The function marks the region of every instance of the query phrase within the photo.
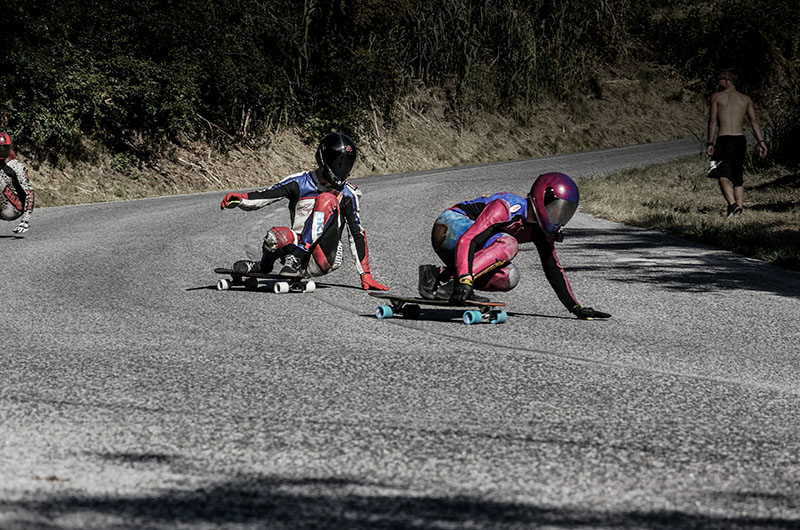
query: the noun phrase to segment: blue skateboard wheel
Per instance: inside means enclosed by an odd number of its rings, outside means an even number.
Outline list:
[[[464,312],[463,316],[463,320],[465,324],[470,325],[474,323],[482,321],[482,315],[480,311],[474,310],[469,310]]]
[[[394,314],[392,307],[387,305],[381,305],[376,308],[376,318],[380,319],[391,318]]]
[[[499,324],[503,323],[507,321],[507,315],[506,311],[502,310],[495,313],[494,312],[490,321],[493,324]]]

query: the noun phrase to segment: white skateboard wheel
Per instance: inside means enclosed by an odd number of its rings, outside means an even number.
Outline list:
[[[230,281],[226,279],[223,278],[218,281],[217,286],[217,290],[223,291],[226,290],[230,289]]]
[[[307,292],[314,292],[316,288],[316,285],[314,281],[310,281],[306,282],[304,291]]]
[[[275,294],[284,294],[289,292],[289,284],[288,282],[284,282],[280,281],[282,282],[276,282],[274,285],[273,290]]]

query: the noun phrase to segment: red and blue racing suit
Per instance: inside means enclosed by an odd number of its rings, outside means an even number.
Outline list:
[[[273,186],[265,189],[252,191],[245,194],[239,208],[246,210],[256,210],[280,198],[288,198],[291,227],[274,227],[269,230],[278,242],[278,248],[294,245],[311,255],[308,261],[308,273],[313,276],[325,274],[339,267],[342,260],[341,237],[346,226],[348,230],[352,254],[356,257],[356,267],[359,274],[363,275],[370,272],[366,234],[359,217],[359,201],[362,193],[348,181],[336,188],[327,187],[319,182],[315,171],[308,171],[289,176]]]
[[[20,218],[21,223],[29,223],[34,207],[34,191],[29,179],[27,169],[16,157],[13,151],[7,160],[0,160],[0,219],[10,221]]]

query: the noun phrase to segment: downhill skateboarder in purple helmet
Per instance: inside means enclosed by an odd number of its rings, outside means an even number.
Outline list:
[[[552,172],[539,175],[526,197],[508,193],[499,193],[461,202],[444,211],[435,221],[431,236],[433,248],[445,266],[421,265],[419,271],[419,293],[425,299],[449,299],[452,304],[460,304],[469,299],[481,299],[473,291],[511,291],[518,283],[521,275],[512,260],[517,255],[520,243],[532,242],[536,245],[546,277],[562,304],[580,319],[609,318],[610,314],[582,306],[574,295],[555,251],[555,242],[563,240],[562,227],[571,219],[578,207],[579,193],[574,180],[564,173]]]

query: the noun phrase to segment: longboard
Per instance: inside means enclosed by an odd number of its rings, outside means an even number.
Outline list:
[[[217,284],[217,290],[228,290],[234,286],[243,286],[249,290],[256,290],[259,285],[259,279],[266,279],[268,285],[273,292],[277,294],[283,294],[291,292],[304,292],[308,293],[312,292],[316,289],[316,285],[314,281],[307,278],[283,276],[278,274],[253,272],[249,273],[238,273],[228,268],[215,268],[214,273],[230,276],[230,279],[224,278],[220,279]]]
[[[390,305],[378,305],[375,314],[378,319],[392,318],[395,314],[399,314],[406,318],[415,319],[419,318],[422,306],[431,306],[455,309],[466,309],[462,316],[463,322],[468,325],[480,322],[488,322],[494,324],[498,324],[506,322],[508,316],[505,310],[506,304],[501,302],[485,302],[473,300],[466,300],[463,305],[453,305],[447,300],[432,300],[416,297],[403,297],[381,292],[367,292],[371,296],[388,301]]]

